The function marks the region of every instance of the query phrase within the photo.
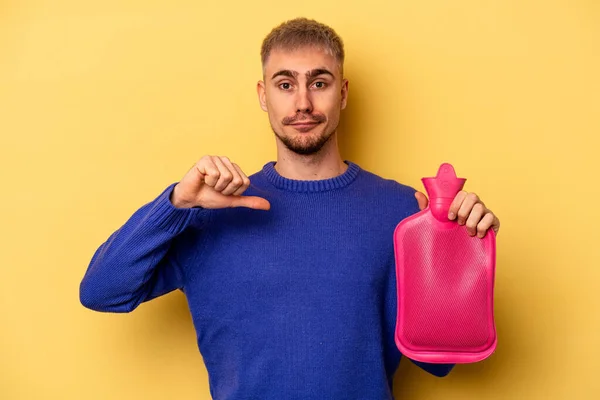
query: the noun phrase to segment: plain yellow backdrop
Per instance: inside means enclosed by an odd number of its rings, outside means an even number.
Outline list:
[[[367,169],[423,190],[420,177],[434,175],[441,162],[450,162],[467,181],[465,189],[476,192],[501,220],[498,248],[495,307],[499,343],[495,354],[481,363],[458,366],[446,379],[433,378],[404,360],[395,379],[397,399],[600,399],[599,199],[600,169],[600,2],[593,0],[483,0],[355,1],[314,0],[283,2],[5,0],[0,2],[0,169],[2,178],[0,252],[0,399],[209,399],[208,382],[183,294],[171,293],[124,315],[95,313],[79,305],[78,286],[94,250],[140,206],[154,198],[170,183],[176,181],[204,154],[228,155],[250,175],[275,157],[274,137],[256,98],[255,85],[261,74],[259,52],[262,39],[276,24],[300,15],[330,24],[343,38],[347,51],[346,74],[350,82],[349,102],[340,127],[342,154]]]

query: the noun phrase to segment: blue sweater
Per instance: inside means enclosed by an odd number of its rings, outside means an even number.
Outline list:
[[[315,181],[290,180],[279,175],[271,161],[250,178],[251,186],[244,194],[264,197],[272,204],[269,211],[240,208],[213,210],[200,208],[178,209],[168,199],[176,182],[168,186],[157,198],[141,207],[96,250],[80,285],[80,300],[85,307],[102,312],[131,312],[141,303],[178,289],[185,293],[197,335],[197,342],[208,372],[211,395],[217,400],[262,399],[294,399],[373,400],[392,399],[392,381],[401,357],[394,341],[397,304],[393,239],[393,230],[402,219],[419,211],[413,188],[375,175],[348,161],[348,168],[343,174],[330,179]],[[414,363],[436,376],[445,376],[454,365]]]

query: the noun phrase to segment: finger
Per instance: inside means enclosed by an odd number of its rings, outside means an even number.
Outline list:
[[[229,184],[233,178],[232,174],[229,170],[224,164],[219,157],[216,156],[212,158],[214,163],[218,169],[220,174],[219,178],[214,188],[218,192],[222,192]]]
[[[492,224],[492,228],[497,236],[498,233],[500,228],[500,222],[496,215],[494,213],[494,218]]]
[[[453,221],[456,217],[460,208],[460,207],[467,195],[467,191],[461,190],[455,197],[452,202],[449,209],[448,218]]]
[[[218,169],[212,160],[212,157],[206,156],[201,159],[195,166],[197,170],[201,175],[205,183],[210,187],[214,187],[217,182],[220,175]]]
[[[460,225],[464,225],[473,207],[479,200],[478,196],[474,193],[468,193],[464,199],[458,210],[457,214],[458,218],[458,222]]]
[[[424,210],[428,205],[428,199],[426,195],[424,193],[417,191],[414,195],[417,200],[420,210]]]
[[[477,234],[477,230],[479,222],[480,222],[487,210],[485,208],[481,203],[476,203],[473,207],[467,219],[466,223],[466,227],[467,231],[470,236],[474,236]]]
[[[250,184],[250,180],[238,165],[234,163],[233,165],[236,169],[242,178],[243,182],[242,186],[237,189],[233,194],[236,195],[241,195],[246,191]]]
[[[484,216],[478,224],[477,227],[477,235],[479,238],[483,238],[490,227],[492,227],[494,223],[495,217],[493,213],[489,212],[484,215]]]
[[[220,159],[232,174],[232,180],[227,186],[221,193],[224,195],[230,195],[237,191],[242,184],[243,184],[243,180],[238,171],[227,157],[221,157]]]
[[[270,203],[265,199],[260,197],[252,196],[231,196],[232,200],[230,204],[231,207],[245,207],[254,209],[265,210],[270,210]]]

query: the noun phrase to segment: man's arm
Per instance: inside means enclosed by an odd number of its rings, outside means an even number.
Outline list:
[[[190,244],[196,246],[193,235],[181,235],[192,221],[204,223],[211,210],[232,207],[246,207],[263,210],[270,209],[270,203],[264,198],[253,196],[241,196],[251,182],[238,165],[230,161],[227,157],[203,156],[184,176],[180,182],[171,185],[153,201],[140,208],[120,229],[115,232],[96,251],[80,285],[80,301],[84,306],[98,311],[129,312],[135,309],[140,303],[182,287],[184,283],[184,267],[176,261],[176,256]],[[189,237],[191,244],[185,243]]]
[[[177,261],[177,246],[182,244],[177,240],[192,221],[201,222],[207,215],[208,210],[200,208],[176,208],[169,199],[175,184],[171,184],[154,200],[139,209],[97,249],[80,284],[80,301],[86,308],[103,312],[131,312],[141,303],[183,287],[184,274],[182,267]]]
[[[453,368],[454,368],[455,364],[438,364],[426,363],[410,359],[413,363],[432,375],[439,377],[444,377],[450,373]]]

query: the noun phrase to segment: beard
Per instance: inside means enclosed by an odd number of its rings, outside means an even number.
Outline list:
[[[323,147],[332,137],[335,129],[327,131],[325,127],[322,132],[315,134],[311,132],[302,133],[292,136],[288,136],[283,133],[276,130],[271,122],[271,128],[275,134],[289,150],[299,155],[312,155],[318,153]],[[290,118],[285,117],[282,122],[284,126],[289,125],[300,119],[303,120],[309,120],[321,123],[326,122],[326,117],[320,114],[315,114],[302,119],[297,116]],[[317,125],[313,130],[316,130],[320,127]]]
[[[330,140],[333,132],[328,133],[324,131],[321,134],[313,136],[310,133],[300,134],[296,137],[290,137],[279,133],[273,129],[275,134],[289,150],[299,155],[312,155],[320,151],[325,144]]]

